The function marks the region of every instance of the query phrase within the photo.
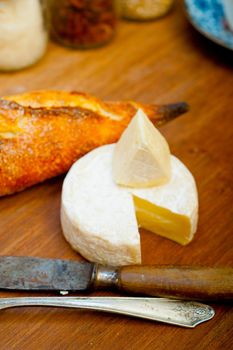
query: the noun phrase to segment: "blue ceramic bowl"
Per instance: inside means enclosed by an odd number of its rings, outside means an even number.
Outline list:
[[[221,0],[185,0],[185,5],[188,16],[191,23],[197,30],[209,39],[220,45],[232,50],[233,50],[233,33],[227,28],[222,3],[221,5]]]

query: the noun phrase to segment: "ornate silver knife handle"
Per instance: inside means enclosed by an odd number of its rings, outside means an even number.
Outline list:
[[[180,326],[192,328],[199,324],[212,318],[215,313],[212,307],[196,302],[185,301],[160,298],[113,297],[20,297],[16,298],[0,298],[0,309],[15,307],[30,306],[39,306],[56,307],[75,308],[86,309],[109,312],[142,318]]]

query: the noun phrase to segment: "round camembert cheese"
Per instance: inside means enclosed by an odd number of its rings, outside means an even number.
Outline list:
[[[184,164],[175,157],[171,155],[171,177],[166,184],[154,187],[137,189],[130,187],[120,186],[115,183],[112,172],[112,166],[115,144],[100,147],[89,153],[75,163],[65,178],[62,193],[61,218],[62,227],[65,237],[72,247],[87,259],[94,262],[112,265],[140,264],[141,260],[139,226],[184,245],[191,241],[196,230],[198,215],[198,197],[194,178]]]

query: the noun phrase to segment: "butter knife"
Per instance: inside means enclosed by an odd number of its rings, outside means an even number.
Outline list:
[[[162,298],[146,298],[124,297],[24,297],[18,297],[16,298],[0,298],[0,310],[13,307],[32,306],[62,307],[69,308],[74,308],[95,310],[127,315],[161,322],[184,327],[192,328],[210,319],[214,316],[214,311],[212,307],[196,302],[174,300]]]

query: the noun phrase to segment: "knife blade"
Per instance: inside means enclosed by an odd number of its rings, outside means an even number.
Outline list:
[[[93,264],[87,263],[78,263],[73,261],[57,259],[47,259],[31,257],[19,257],[8,256],[4,257],[0,257],[0,289],[25,290],[36,290],[47,291],[45,290],[57,291],[61,290],[68,291],[82,291],[87,289],[90,282],[93,271]]]
[[[116,288],[121,291],[138,294],[181,299],[212,300],[230,300],[233,296],[233,268],[227,267],[221,267],[217,268],[211,267],[169,266],[149,266],[143,265],[112,267],[89,263],[82,263],[69,260],[53,259],[46,259],[34,257],[25,257],[3,256],[0,259],[0,289],[28,291],[64,291],[73,292],[105,288]]]

